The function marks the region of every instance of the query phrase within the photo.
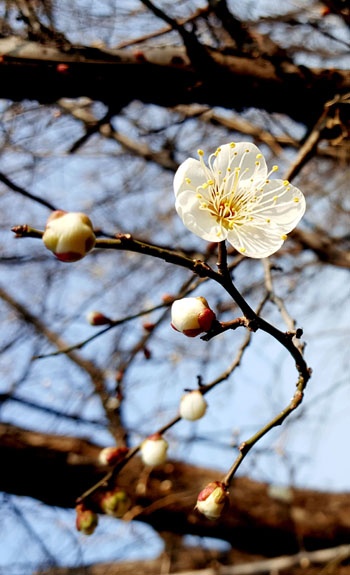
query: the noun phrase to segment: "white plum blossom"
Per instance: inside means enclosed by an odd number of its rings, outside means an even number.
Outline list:
[[[265,160],[259,149],[254,144],[247,142],[223,144],[210,156],[206,165],[203,158],[204,152],[198,149],[199,159],[189,158],[180,165],[174,177],[175,206],[178,214],[187,228],[202,239],[211,242],[219,242],[226,240],[240,253],[253,258],[261,258],[268,257],[279,249],[287,237],[288,233],[294,229],[305,212],[305,199],[301,191],[286,180],[269,178],[279,168],[275,166],[268,172]]]
[[[150,466],[154,466],[162,464],[166,461],[168,446],[167,442],[159,433],[155,433],[144,440],[141,445],[140,450],[141,456],[143,463]]]
[[[181,397],[180,404],[179,413],[182,418],[187,420],[194,421],[199,419],[204,416],[207,408],[207,403],[202,394],[200,390],[192,390]]]
[[[94,247],[96,239],[94,234],[92,222],[86,214],[78,212],[68,212],[61,210],[56,210],[50,216],[47,221],[44,233],[42,238],[45,246],[61,261],[68,262],[74,262],[81,259]]]
[[[171,309],[171,325],[175,330],[180,332],[189,337],[194,337],[204,332],[208,332],[216,318],[215,314],[209,306],[207,301],[204,297],[198,296],[200,297],[194,297],[182,298],[173,302]]]

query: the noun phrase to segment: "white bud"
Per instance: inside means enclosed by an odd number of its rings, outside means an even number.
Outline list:
[[[52,213],[48,219],[42,239],[46,248],[53,252],[58,259],[65,262],[74,262],[83,258],[94,246],[96,240],[91,220],[84,213],[74,212],[66,212],[62,210],[57,210]]]
[[[207,301],[204,297],[190,297],[188,298],[184,298],[174,301],[171,308],[171,324],[173,328],[189,337],[194,337],[202,333],[210,330],[216,317],[214,312],[210,308]]]
[[[125,458],[125,457],[128,452],[128,448],[121,446],[123,447],[110,446],[112,447],[106,447],[101,450],[98,455],[98,462],[102,465],[114,465],[120,461]]]
[[[198,390],[193,390],[183,395],[180,401],[180,406],[179,411],[182,418],[187,420],[194,421],[200,419],[205,414],[207,407],[207,403],[204,398],[202,393]]]
[[[159,434],[157,433],[150,436],[142,442],[140,450],[142,459],[145,465],[154,466],[159,465],[165,462],[166,460],[168,445],[167,441]]]
[[[208,484],[199,494],[197,499],[196,508],[199,512],[205,515],[208,519],[215,520],[219,518],[224,508],[228,504],[229,494],[225,485],[219,481],[213,481]]]

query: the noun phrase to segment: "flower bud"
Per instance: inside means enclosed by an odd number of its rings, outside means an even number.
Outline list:
[[[198,495],[196,506],[195,508],[209,519],[214,520],[219,518],[224,508],[224,506],[228,504],[229,494],[224,484],[219,481],[212,481]]]
[[[98,457],[98,460],[101,465],[114,465],[123,460],[128,452],[128,448],[124,447],[114,447],[106,447],[100,450]]]
[[[66,212],[62,210],[56,210],[50,216],[47,221],[46,227],[42,238],[46,248],[53,252],[56,257],[61,261],[66,262],[74,262],[81,259],[94,247],[96,239],[93,229],[92,223],[88,216],[82,213],[74,212]]]
[[[150,466],[154,466],[159,465],[165,462],[167,454],[168,444],[166,440],[158,433],[155,433],[143,441],[140,448],[141,456],[143,463]]]
[[[123,489],[117,487],[114,489],[106,492],[101,495],[100,502],[101,511],[108,515],[111,515],[118,518],[122,518],[125,514],[130,508],[131,504],[131,500],[127,494]]]
[[[143,325],[144,330],[150,333],[152,332],[155,327],[156,324],[152,322],[144,322]]]
[[[173,328],[189,337],[194,337],[204,332],[208,332],[216,318],[215,313],[210,308],[207,301],[204,297],[190,297],[188,298],[184,298],[174,301],[171,308],[171,324]]]
[[[86,318],[89,323],[93,326],[97,326],[109,324],[111,323],[111,319],[106,316],[102,313],[98,311],[92,311],[87,314]]]
[[[152,356],[151,350],[149,348],[145,346],[142,351],[143,351],[143,354],[146,360],[150,360]]]
[[[98,518],[97,514],[93,511],[85,507],[83,503],[76,506],[76,526],[77,530],[87,535],[91,535],[94,531],[97,526],[98,522]]]
[[[202,393],[198,390],[193,390],[183,395],[180,401],[180,406],[179,411],[182,418],[187,420],[194,421],[200,419],[205,414],[207,407],[207,403],[204,398]]]

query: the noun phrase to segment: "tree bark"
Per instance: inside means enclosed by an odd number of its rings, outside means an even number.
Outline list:
[[[194,509],[198,492],[210,481],[221,479],[222,472],[195,467],[181,462],[171,461],[152,470],[146,469],[138,458],[134,457],[125,466],[118,477],[118,485],[127,491],[132,501],[132,506],[125,519],[135,519],[148,523],[159,532],[168,531],[179,535],[192,534],[225,540],[242,552],[273,557],[283,554],[293,554],[304,548],[309,551],[348,543],[350,535],[350,493],[334,494],[298,489],[273,494],[268,484],[253,481],[244,477],[237,477],[231,488],[229,509],[217,522],[209,521]],[[104,476],[106,469],[99,466],[97,459],[101,448],[83,439],[38,433],[7,424],[0,424],[0,456],[2,463],[2,471],[0,475],[0,490],[13,494],[29,496],[40,500],[48,505],[70,508],[75,506],[76,499],[87,489]]]

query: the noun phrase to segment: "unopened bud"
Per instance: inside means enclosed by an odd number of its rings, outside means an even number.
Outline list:
[[[199,494],[197,499],[196,508],[199,512],[206,516],[208,519],[215,520],[219,518],[224,508],[228,503],[229,495],[225,485],[219,481],[213,481],[208,484]]]
[[[180,401],[180,406],[179,411],[182,418],[187,420],[194,421],[200,419],[205,414],[207,407],[207,403],[204,398],[202,393],[198,390],[193,390],[183,395]]]
[[[106,447],[100,450],[98,457],[98,460],[101,465],[114,465],[123,460],[128,452],[129,451],[127,447],[114,447]]]
[[[89,323],[94,326],[106,325],[111,323],[111,319],[106,316],[102,313],[98,311],[92,311],[87,314],[86,318]]]
[[[166,461],[168,445],[167,441],[159,434],[155,433],[147,438],[142,442],[140,450],[142,459],[145,465],[154,466],[162,464]]]
[[[190,297],[177,300],[172,304],[171,311],[171,324],[173,328],[189,337],[194,337],[204,332],[208,332],[216,318],[215,313],[210,308],[207,301],[204,297]]]
[[[120,400],[119,398],[115,396],[112,396],[108,398],[105,403],[105,408],[110,411],[112,411],[117,410],[120,406]]]
[[[87,535],[91,535],[97,527],[98,521],[98,517],[96,513],[90,509],[86,508],[83,503],[76,506],[76,526],[77,530]]]
[[[144,347],[143,349],[143,353],[146,360],[147,360],[151,359],[152,355],[152,354],[149,348],[148,347]]]
[[[170,294],[166,293],[162,295],[162,298],[161,298],[164,304],[169,304],[173,302],[175,297]]]
[[[150,332],[152,332],[155,327],[155,323],[151,322],[144,322],[142,325],[145,331]]]
[[[118,487],[114,489],[101,494],[100,501],[100,505],[101,509],[105,514],[114,516],[118,518],[122,518],[129,509],[131,505],[131,501],[129,497],[126,492],[122,489]]]
[[[94,246],[96,240],[92,223],[88,216],[83,213],[75,212],[66,212],[62,210],[56,210],[50,216],[47,221],[44,233],[42,238],[46,248],[53,252],[56,257],[61,261],[66,262],[74,262],[83,258]]]

